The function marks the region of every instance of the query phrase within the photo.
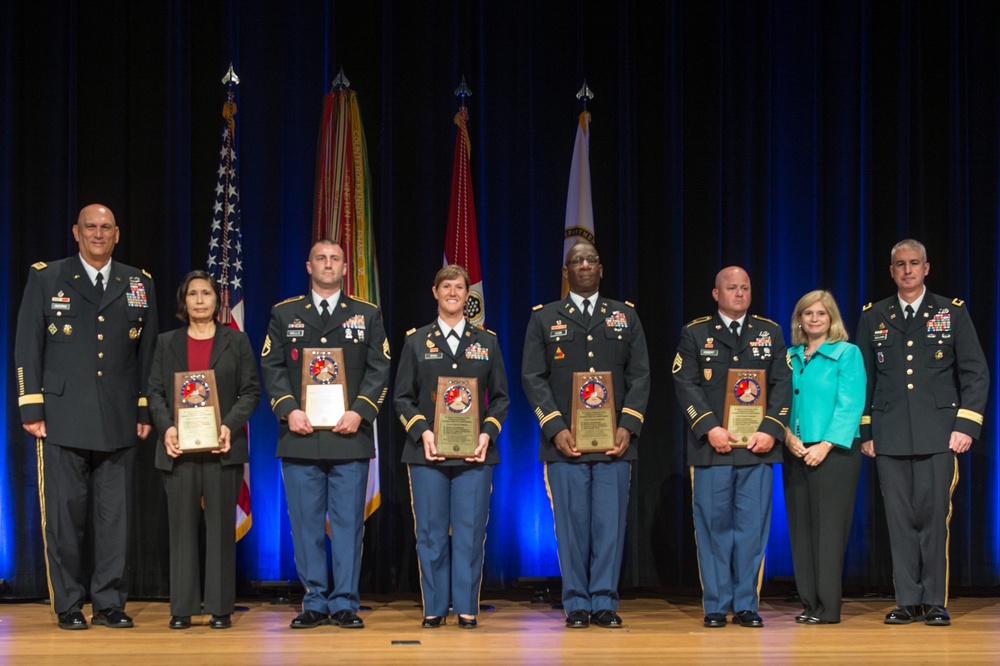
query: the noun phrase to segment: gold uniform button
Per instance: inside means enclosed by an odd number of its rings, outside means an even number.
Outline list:
[[[595,372],[595,368],[594,367],[590,367],[589,372]]]
[[[97,338],[99,341],[103,341],[104,337],[103,334],[99,334],[98,333]]]
[[[453,369],[457,369],[458,368],[458,364],[457,363],[453,363],[452,366]]]
[[[61,311],[57,311],[56,314],[57,317],[61,317],[62,316],[62,312]]]
[[[907,347],[912,347],[914,343],[912,340],[907,341]]]
[[[588,334],[587,339],[588,341],[592,341],[593,340],[593,336]]]
[[[593,351],[589,351],[588,353],[588,357],[592,358],[594,355]]]
[[[908,375],[912,375],[913,371],[913,369],[912,368],[908,368],[906,371],[907,376]]]
[[[98,321],[100,322],[104,322],[105,320],[104,316],[103,315],[99,315],[98,317]]]
[[[321,343],[325,343],[327,342],[327,338],[326,337],[322,337],[320,340]]]
[[[906,360],[908,361],[912,361],[913,359],[912,353],[911,355],[907,355]]]
[[[914,388],[913,384],[908,384],[907,387],[910,391],[911,390]]]
[[[102,371],[98,371],[97,373],[98,377],[102,377],[103,376],[103,372]]]
[[[99,352],[98,357],[100,359],[102,359],[104,355],[103,352]]]
[[[733,361],[738,361],[738,356],[733,355],[735,356],[733,356]]]

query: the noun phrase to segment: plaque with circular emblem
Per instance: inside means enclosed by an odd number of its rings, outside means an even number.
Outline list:
[[[471,458],[475,456],[480,432],[478,379],[473,377],[439,377],[437,384],[434,426],[435,445],[439,456],[447,458]]]
[[[615,407],[613,377],[610,371],[604,372],[575,372],[573,378],[573,394],[571,424],[571,431],[578,450],[585,453],[610,451],[615,448],[616,416]]]
[[[178,432],[178,448],[185,452],[211,451],[220,449],[220,415],[214,370],[209,369],[195,372],[175,372],[174,390],[174,419]]]
[[[347,398],[346,370],[342,348],[304,348],[302,352],[302,380],[301,405],[314,429],[333,429],[347,410],[348,405]]]
[[[734,448],[746,447],[752,437],[759,429],[765,415],[767,400],[767,388],[766,371],[762,369],[729,369],[727,379],[727,390],[723,418],[726,429],[736,437],[738,441],[729,443]]]

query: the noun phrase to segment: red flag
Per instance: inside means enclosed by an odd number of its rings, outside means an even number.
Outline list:
[[[455,264],[463,266],[470,275],[470,292],[464,313],[472,325],[482,328],[485,322],[485,309],[474,200],[470,167],[471,143],[468,132],[468,110],[462,107],[453,119],[457,127],[447,231],[444,254],[444,265]]]

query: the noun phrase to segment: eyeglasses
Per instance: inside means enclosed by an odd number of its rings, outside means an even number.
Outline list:
[[[582,265],[585,261],[591,265],[596,265],[600,263],[599,257],[597,255],[583,256],[578,255],[566,261],[566,265],[578,266]]]

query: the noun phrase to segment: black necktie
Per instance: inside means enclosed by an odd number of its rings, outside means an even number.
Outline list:
[[[730,325],[730,329],[732,332],[735,341],[738,343],[739,339],[739,324],[737,321],[733,320]]]
[[[97,275],[95,284],[96,294],[99,301],[102,299],[104,292],[104,281],[102,273],[99,272]]]
[[[453,328],[446,337],[450,348],[453,353],[457,352],[458,346],[460,341],[460,337]],[[452,343],[452,339],[454,339],[454,343]]]
[[[907,304],[905,308],[905,321],[909,323],[912,322],[915,313],[911,304]]]
[[[328,301],[324,299],[320,301],[321,314],[321,318],[324,324],[327,324],[330,316],[329,305]]]
[[[590,309],[590,303],[589,299],[584,299],[582,308],[585,321],[586,319],[588,322],[591,316]]]

